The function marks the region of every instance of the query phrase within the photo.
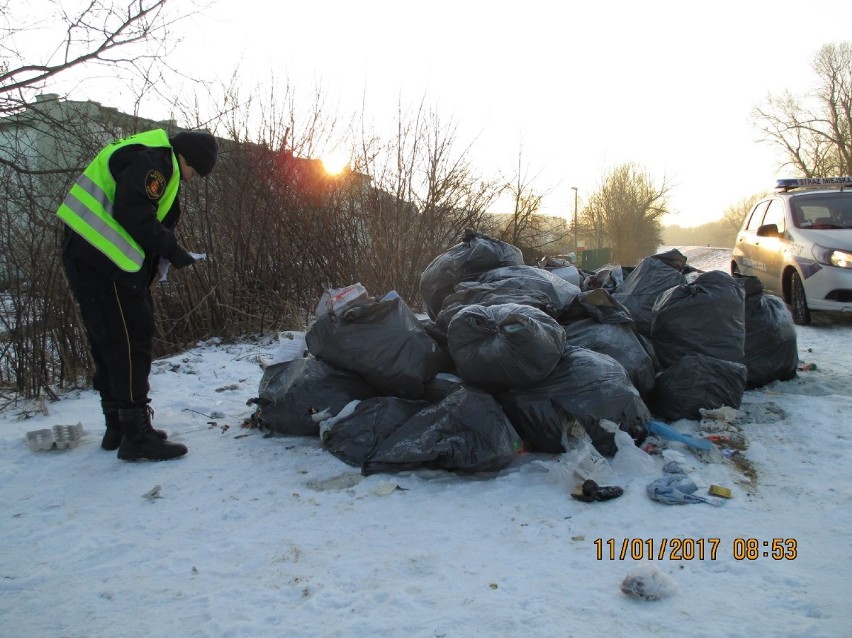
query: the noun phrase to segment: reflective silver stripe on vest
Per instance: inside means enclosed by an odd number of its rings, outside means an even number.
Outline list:
[[[100,187],[90,178],[84,174],[78,178],[77,183],[80,187],[97,201],[111,217],[114,215],[113,203],[109,199],[104,190]]]
[[[64,204],[86,223],[113,245],[132,262],[139,265],[143,263],[144,257],[137,248],[129,244],[125,238],[82,203],[73,193],[69,193],[64,200]],[[113,204],[109,200],[105,192],[88,177],[84,175],[77,180],[77,184],[100,203],[112,217],[113,211]]]

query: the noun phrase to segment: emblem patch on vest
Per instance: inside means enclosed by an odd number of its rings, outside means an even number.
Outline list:
[[[165,186],[165,180],[163,174],[155,170],[150,170],[145,177],[145,190],[147,195],[150,199],[157,200],[162,197]]]

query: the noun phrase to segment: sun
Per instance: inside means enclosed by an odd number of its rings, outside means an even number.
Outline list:
[[[337,175],[344,171],[348,166],[349,161],[348,156],[340,152],[333,152],[322,158],[323,167],[326,172],[331,175]]]

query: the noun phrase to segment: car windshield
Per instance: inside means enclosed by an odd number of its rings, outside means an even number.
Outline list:
[[[852,229],[852,191],[845,191],[841,192],[817,192],[798,195],[790,199],[794,223],[797,228],[814,229]]]

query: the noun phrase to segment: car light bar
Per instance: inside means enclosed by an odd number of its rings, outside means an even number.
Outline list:
[[[803,178],[791,178],[777,179],[775,188],[784,189],[807,186],[845,186],[852,185],[852,176],[839,176],[837,177]]]

